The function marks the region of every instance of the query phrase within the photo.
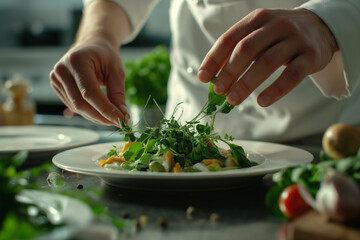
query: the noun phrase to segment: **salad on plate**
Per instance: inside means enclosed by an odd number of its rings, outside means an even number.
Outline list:
[[[107,153],[107,158],[99,161],[100,167],[111,168],[132,171],[167,172],[171,172],[175,173],[186,172],[221,171],[226,170],[251,167],[257,163],[249,160],[247,155],[242,147],[233,143],[233,137],[228,135],[221,137],[214,129],[215,118],[217,113],[228,113],[235,107],[228,103],[225,95],[218,95],[213,91],[214,78],[210,84],[209,88],[208,101],[198,114],[192,120],[182,124],[175,116],[179,110],[180,102],[175,108],[170,118],[159,121],[157,126],[153,127],[146,127],[140,131],[133,131],[132,127],[125,124],[125,121],[121,122],[121,130],[125,135],[125,143],[119,147],[115,146]],[[200,121],[206,117],[209,117],[210,121],[204,124]],[[224,143],[228,148],[218,147],[219,142]]]

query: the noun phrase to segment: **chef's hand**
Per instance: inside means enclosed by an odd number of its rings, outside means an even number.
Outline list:
[[[215,92],[219,94],[226,94],[228,102],[236,106],[243,101],[264,81],[281,66],[286,67],[276,81],[263,91],[258,97],[258,105],[265,107],[271,105],[295,88],[306,76],[321,70],[329,63],[334,53],[338,48],[336,41],[330,31],[320,18],[308,10],[303,9],[281,10],[257,9],[235,24],[219,38],[204,59],[199,69],[198,76],[201,81],[208,82],[221,70],[215,82],[214,87]]]
[[[125,95],[125,76],[121,60],[118,49],[116,49],[110,44],[105,41],[101,41],[84,42],[71,48],[60,60],[54,67],[50,74],[51,86],[67,107],[72,111],[81,115],[87,119],[100,124],[120,126],[118,121],[128,117],[128,110],[126,106]],[[106,95],[99,87],[106,87]]]

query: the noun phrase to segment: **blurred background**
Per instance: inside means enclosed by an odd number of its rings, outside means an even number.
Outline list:
[[[32,89],[31,96],[36,106],[36,113],[39,115],[62,115],[65,107],[52,90],[49,83],[49,73],[55,64],[63,55],[73,41],[77,30],[82,13],[82,0],[0,0],[0,81],[3,83],[17,75],[29,81]],[[131,43],[122,48],[122,52],[124,60],[140,58],[159,45],[169,46],[170,38],[170,34],[168,16],[169,0],[161,0],[152,13],[149,20],[144,27],[137,38]],[[1,91],[2,95],[1,99],[3,103],[6,93],[3,87]]]

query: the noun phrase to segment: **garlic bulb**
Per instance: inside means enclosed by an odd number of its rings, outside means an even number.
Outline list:
[[[336,172],[334,169],[328,169],[326,173],[320,188],[316,196],[315,203],[315,208],[321,213],[325,214],[329,218],[333,220],[344,221],[349,220],[359,215],[360,215],[360,191],[358,185],[350,178],[344,174]]]

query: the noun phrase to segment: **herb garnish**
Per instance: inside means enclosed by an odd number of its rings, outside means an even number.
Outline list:
[[[125,141],[132,142],[132,144],[122,155],[125,161],[121,161],[120,167],[127,170],[152,170],[149,164],[153,161],[162,161],[168,152],[170,153],[172,165],[179,164],[183,171],[198,171],[192,167],[205,159],[218,160],[221,168],[216,162],[207,168],[211,171],[224,170],[224,165],[226,158],[219,148],[215,145],[220,141],[228,145],[234,162],[230,169],[251,167],[252,164],[247,157],[243,148],[230,142],[234,138],[226,134],[223,139],[214,129],[214,125],[216,114],[221,113],[227,114],[235,107],[228,103],[225,95],[217,95],[213,89],[215,79],[214,77],[209,86],[208,102],[192,120],[182,124],[175,116],[179,110],[181,103],[177,104],[170,118],[158,121],[158,126],[152,127],[146,127],[142,130],[137,132],[132,130],[131,126],[126,125],[124,121],[121,124],[122,133],[125,134]],[[115,157],[117,148],[115,147],[107,154]],[[206,117],[209,117],[211,121],[204,124],[200,121]]]

